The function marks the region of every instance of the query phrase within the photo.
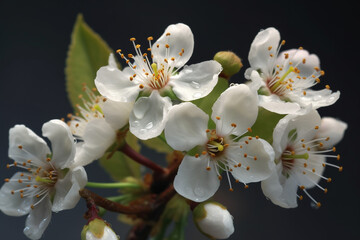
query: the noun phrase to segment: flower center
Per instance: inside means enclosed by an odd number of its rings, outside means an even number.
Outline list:
[[[315,186],[322,190],[326,194],[328,189],[319,185],[318,182],[321,178],[331,183],[331,178],[323,177],[323,168],[328,166],[337,168],[341,173],[343,167],[330,163],[325,162],[325,157],[330,158],[340,159],[340,155],[325,154],[327,153],[336,151],[335,147],[323,150],[323,141],[328,141],[330,137],[324,138],[319,138],[308,140],[298,138],[297,130],[294,129],[289,132],[288,139],[288,143],[287,147],[283,152],[279,160],[281,161],[282,167],[282,174],[287,178],[292,177],[296,180],[299,187],[312,201],[317,207],[321,206],[320,202],[316,201],[310,194],[302,184],[307,183],[311,186]],[[301,194],[297,196],[301,201],[303,197]],[[319,130],[319,127],[315,125],[315,130]],[[313,179],[320,179],[317,181]]]
[[[209,155],[213,157],[217,157],[221,155],[224,151],[228,144],[226,144],[223,137],[219,136],[216,134],[216,130],[214,129],[215,130],[210,130],[206,131],[209,133],[209,140],[207,144],[206,145],[206,151]]]
[[[271,93],[282,97],[291,92],[297,92],[305,96],[306,94],[306,90],[319,83],[320,83],[319,77],[324,75],[324,71],[321,71],[319,67],[314,67],[313,72],[306,73],[300,73],[301,65],[305,65],[307,61],[306,57],[294,64],[293,59],[297,52],[293,53],[291,57],[285,51],[283,60],[281,63],[277,64],[279,48],[275,54],[270,53],[270,59],[269,66],[270,72],[265,72],[265,81],[268,89]],[[330,88],[327,84],[325,87],[330,90]],[[268,50],[271,51],[273,47],[269,47]],[[298,50],[304,50],[301,46]],[[283,45],[283,42],[279,47]]]
[[[167,86],[171,76],[175,74],[180,68],[175,69],[175,64],[182,56],[184,52],[184,48],[179,53],[179,57],[176,58],[170,55],[170,46],[167,42],[164,45],[156,44],[155,48],[165,48],[165,58],[163,59],[156,58],[154,62],[150,61],[147,53],[142,53],[141,49],[141,45],[135,43],[136,39],[131,37],[130,40],[133,44],[136,54],[128,54],[127,57],[123,54],[121,48],[116,51],[120,56],[121,58],[125,60],[126,64],[133,70],[134,74],[129,77],[130,81],[134,81],[134,83],[139,84],[139,88],[142,89],[146,88],[150,90],[158,90],[162,89]],[[153,37],[148,37],[149,47],[147,50],[151,53],[151,59],[153,59],[152,49],[153,47],[151,42],[153,39]],[[166,32],[166,38],[169,38],[171,34]]]
[[[58,172],[54,167],[51,162],[51,158],[52,157],[48,156],[45,163],[38,164],[30,159],[24,162],[20,163],[16,162],[15,160],[13,164],[8,164],[6,168],[16,167],[27,170],[26,172],[22,172],[16,177],[18,178],[5,179],[5,182],[15,182],[19,183],[18,188],[10,191],[11,195],[20,195],[20,198],[28,198],[32,199],[31,209],[33,209],[40,203],[48,196],[52,193],[54,187],[57,182],[58,178]],[[20,149],[28,153],[26,149],[19,145],[19,149]]]

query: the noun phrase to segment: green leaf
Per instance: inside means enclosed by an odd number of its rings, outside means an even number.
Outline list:
[[[185,240],[185,228],[187,221],[188,214],[190,210],[189,206],[184,198],[177,194],[167,203],[167,204],[165,209],[152,234],[154,234],[150,240]],[[165,236],[167,232],[167,228],[172,225],[174,225],[174,227],[167,237]]]
[[[147,140],[143,140],[142,142],[145,146],[154,150],[158,152],[159,153],[169,153],[173,152],[173,150],[166,142],[165,138],[163,135],[163,134],[158,137]]]
[[[112,158],[107,159],[107,154],[100,159],[99,162],[102,167],[110,174],[111,178],[115,181],[123,181],[125,178],[130,176],[138,179],[141,178],[140,165],[127,156],[121,152],[116,152],[110,157]]]
[[[273,138],[273,131],[279,120],[283,118],[286,115],[282,115],[271,112],[263,108],[259,108],[258,117],[256,121],[252,127],[251,126],[252,132],[247,133],[246,135],[254,136],[258,136],[263,139],[267,141],[271,144],[272,144]]]
[[[71,41],[67,55],[65,72],[66,80],[66,88],[69,99],[74,109],[76,109],[76,104],[80,102],[78,96],[83,93],[83,82],[91,89],[95,87],[94,80],[96,76],[96,73],[100,67],[108,65],[109,54],[113,52],[106,42],[85,23],[82,14],[78,14],[71,37]]]
[[[201,109],[210,116],[211,116],[212,111],[212,107],[215,102],[221,94],[223,92],[229,87],[229,84],[227,80],[223,78],[219,78],[217,85],[214,88],[212,92],[205,97],[194,101],[192,102]],[[214,129],[215,125],[211,119],[210,117],[209,124],[209,129]]]

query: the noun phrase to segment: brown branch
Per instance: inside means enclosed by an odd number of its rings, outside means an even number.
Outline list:
[[[152,209],[152,205],[144,205],[126,206],[112,201],[102,197],[91,191],[87,189],[83,189],[79,191],[81,197],[88,201],[88,199],[92,199],[97,206],[100,206],[109,211],[121,213],[126,214],[132,214],[141,215],[149,213]]]
[[[167,172],[167,170],[160,166],[144,156],[132,149],[126,142],[123,147],[121,149],[122,152],[132,159],[140,164],[145,166],[151,169],[155,172],[157,172],[161,174],[166,174]]]

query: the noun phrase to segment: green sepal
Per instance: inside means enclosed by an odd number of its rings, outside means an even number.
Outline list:
[[[83,93],[83,84],[85,84],[91,89],[95,87],[94,81],[96,74],[100,67],[108,65],[109,54],[113,52],[106,42],[86,24],[82,14],[78,14],[71,36],[71,41],[67,55],[65,72],[66,82],[66,88],[70,102],[74,110],[77,110],[76,106],[79,102],[78,96]],[[88,100],[87,96],[83,96]]]
[[[190,208],[186,201],[186,199],[177,194],[168,202],[162,215],[153,230],[151,240],[184,240],[185,238],[184,232],[187,221],[188,214],[190,210]],[[174,226],[171,232],[166,237],[167,229],[172,225]]]

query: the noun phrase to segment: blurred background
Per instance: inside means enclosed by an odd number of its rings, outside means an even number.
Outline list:
[[[123,0],[103,1],[90,0],[76,1],[20,1],[0,0],[0,100],[2,107],[0,113],[0,179],[11,177],[14,169],[6,170],[6,164],[11,162],[7,156],[8,144],[8,130],[16,124],[24,124],[41,136],[41,125],[50,119],[66,117],[67,113],[72,112],[65,90],[64,71],[66,55],[74,22],[78,13],[83,13],[86,22],[114,49],[120,48],[130,53],[133,49],[129,37],[135,37],[145,44],[147,36],[159,37],[169,24],[181,22],[188,24],[194,33],[195,41],[194,53],[188,64],[196,63],[211,59],[216,52],[223,50],[232,50],[243,59],[244,68],[232,80],[238,82],[244,81],[243,73],[248,66],[247,57],[250,45],[259,30],[272,26],[277,28],[286,42],[284,49],[302,47],[319,56],[322,68],[326,73],[322,80],[321,87],[328,83],[334,91],[341,90],[341,96],[335,105],[318,110],[322,116],[332,116],[347,122],[349,126],[344,139],[337,147],[344,170],[341,174],[335,169],[326,169],[325,176],[333,178],[333,182],[327,185],[329,192],[325,195],[319,190],[310,191],[315,198],[322,202],[322,208],[312,209],[309,198],[305,198],[296,209],[283,209],[274,205],[264,197],[259,184],[251,184],[249,189],[245,190],[238,184],[234,192],[229,192],[226,184],[222,184],[222,189],[215,195],[217,200],[227,206],[234,218],[235,231],[230,240],[241,239],[255,240],[267,238],[280,240],[347,239],[360,239],[359,226],[360,220],[360,183],[359,179],[360,159],[356,151],[359,134],[357,126],[359,111],[359,91],[357,58],[359,45],[356,37],[357,9],[344,1],[255,1],[210,1],[127,1]],[[42,239],[80,239],[80,233],[86,221],[82,217],[86,209],[85,203],[82,199],[75,209],[54,214],[51,222]],[[26,239],[22,232],[25,224],[25,217],[9,217],[0,212],[0,239]],[[90,181],[106,182],[111,180],[96,162],[86,167]],[[116,214],[107,214],[103,217],[110,222],[114,230],[124,239],[129,227],[116,221]],[[186,230],[186,239],[208,239],[198,232],[190,220]],[[115,195],[113,190],[94,191],[105,196]]]

